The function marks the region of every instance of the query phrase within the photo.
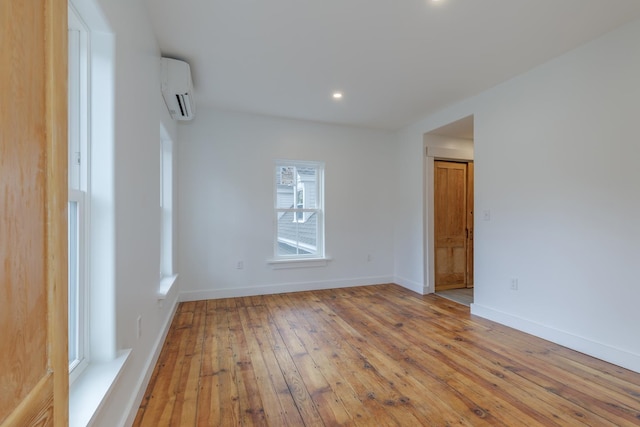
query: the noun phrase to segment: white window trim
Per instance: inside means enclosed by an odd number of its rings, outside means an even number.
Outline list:
[[[88,295],[87,276],[86,271],[87,267],[86,212],[85,193],[81,191],[69,189],[69,202],[76,202],[78,206],[78,254],[79,258],[77,262],[78,266],[77,277],[79,284],[76,297],[77,301],[78,310],[76,314],[77,318],[78,329],[76,333],[78,338],[77,358],[69,366],[69,382],[72,383],[82,374],[87,367],[90,359],[89,342],[89,336],[87,324],[88,315],[87,310],[87,299]]]
[[[333,258],[327,256],[320,258],[311,258],[289,259],[271,259],[267,260],[267,264],[271,266],[271,268],[275,270],[280,269],[309,268],[316,267],[323,267],[327,266],[329,262]]]
[[[69,384],[69,423],[71,427],[89,425],[98,414],[99,408],[108,396],[112,387],[126,364],[130,350],[118,350],[116,335],[115,265],[114,152],[115,112],[114,108],[115,78],[115,36],[104,16],[97,0],[69,0],[69,10],[84,21],[87,32],[87,91],[86,130],[88,143],[80,159],[88,166],[87,173],[81,188],[85,191],[86,235],[91,237],[86,243],[86,261],[85,274],[87,278],[86,324],[88,353],[86,369]]]
[[[175,217],[174,200],[175,146],[170,136],[162,124],[160,126],[160,242],[160,276],[157,297],[159,301],[165,300],[176,282],[178,276],[175,272],[174,265],[174,239]]]
[[[88,229],[89,215],[87,191],[89,186],[87,168],[87,164],[89,145],[89,97],[90,45],[87,27],[73,7],[69,4],[69,31],[77,32],[77,36],[69,36],[70,44],[74,45],[70,52],[77,52],[76,62],[77,67],[68,67],[73,78],[80,83],[76,86],[69,84],[70,96],[77,101],[68,103],[73,110],[69,115],[69,192],[68,201],[78,203],[78,289],[76,297],[78,310],[76,314],[78,326],[77,335],[77,359],[69,365],[69,381],[71,385],[81,375],[90,363],[90,342],[88,322],[89,266],[89,258],[88,249],[90,245]]]
[[[69,389],[69,403],[70,407],[69,418],[69,427],[83,427],[91,424],[102,402],[111,392],[113,385],[120,375],[124,366],[130,355],[132,350],[128,349],[119,352],[115,358],[107,362],[97,363],[94,362],[89,365],[83,374]]]

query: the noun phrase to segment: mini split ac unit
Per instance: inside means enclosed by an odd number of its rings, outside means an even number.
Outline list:
[[[167,58],[161,58],[161,89],[164,100],[173,119],[178,120],[192,120],[195,115],[195,100],[193,96],[193,87],[189,64],[183,61]]]

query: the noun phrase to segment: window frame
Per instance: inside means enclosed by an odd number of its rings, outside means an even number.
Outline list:
[[[69,383],[73,383],[90,364],[89,318],[88,311],[89,285],[89,232],[89,192],[90,102],[90,40],[88,28],[76,10],[69,3],[68,12],[68,37],[69,41],[68,60],[68,103],[69,107],[68,122],[68,166],[68,207],[70,215],[73,204],[77,206],[76,217],[76,224],[69,223],[69,238],[71,238],[71,229],[73,225],[77,233],[77,249],[73,254],[69,243],[69,320],[76,319],[75,325],[69,324],[69,338],[76,340],[68,343],[71,355],[71,349],[75,349],[76,355],[69,363]],[[75,286],[71,286],[72,273],[71,266],[75,260]],[[77,258],[71,259],[74,254]]]
[[[116,272],[116,178],[115,171],[116,139],[116,111],[115,107],[116,83],[116,35],[103,13],[98,0],[69,0],[68,5],[80,19],[86,29],[87,49],[83,51],[87,58],[86,67],[87,94],[86,103],[86,150],[79,156],[82,164],[86,165],[86,179],[82,183],[84,192],[85,220],[86,293],[85,298],[85,369],[76,368],[69,376],[69,420],[71,425],[88,425],[109,394],[118,376],[122,374],[125,365],[132,353],[132,349],[119,347],[127,341],[118,340]]]
[[[69,362],[69,372],[75,380],[88,365],[88,353],[86,299],[87,294],[86,279],[86,220],[85,212],[86,206],[84,192],[76,190],[69,190],[68,202],[69,216],[69,274],[69,356],[75,355]],[[70,240],[73,235],[76,241],[74,246]],[[75,207],[75,217],[72,217],[73,204]],[[75,317],[75,323],[71,323]],[[76,337],[75,341],[72,337]]]
[[[171,140],[162,136],[160,142],[160,234],[161,238],[160,247],[160,278],[163,279],[174,275],[173,258],[173,144]]]
[[[157,296],[159,301],[165,300],[177,279],[178,275],[175,269],[174,231],[175,223],[174,196],[175,154],[175,144],[162,124],[160,126],[160,155],[159,159],[160,163],[160,199],[159,206],[160,228],[159,279],[159,284],[157,292]]]
[[[279,159],[274,162],[274,216],[273,259],[269,262],[273,264],[292,261],[326,260],[325,247],[324,218],[324,183],[325,163],[318,161],[304,161]],[[281,217],[289,212],[293,213],[293,224],[305,224],[312,214],[316,213],[316,242],[315,253],[303,254],[290,254],[284,255],[279,253],[279,243],[292,243],[279,238],[279,221]],[[283,167],[294,167],[293,200],[293,206],[296,206],[298,193],[301,185],[303,193],[303,208],[286,208],[278,207],[278,196],[279,176]],[[301,183],[296,172],[298,168],[312,168],[316,170],[315,192],[315,208],[309,208],[307,183]],[[304,245],[299,242],[295,242],[297,250],[304,249]]]

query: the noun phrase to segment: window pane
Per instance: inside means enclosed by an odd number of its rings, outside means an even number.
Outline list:
[[[314,209],[318,208],[318,172],[317,168],[313,167],[277,166],[277,181],[276,207],[284,209],[297,208],[303,205],[305,209]]]
[[[70,369],[78,361],[79,357],[78,350],[79,322],[79,258],[80,254],[79,235],[79,209],[78,202],[73,201],[68,204],[68,282],[69,289],[68,296],[69,311],[68,320],[69,350],[69,363]]]
[[[318,235],[317,219],[318,215],[314,212],[310,213],[309,216],[305,222],[300,222],[294,221],[294,217],[298,212],[280,212],[278,216],[277,235],[278,242],[277,249],[277,256],[306,255],[318,255],[317,242],[317,233]]]
[[[318,184],[317,186],[318,178],[317,180],[318,173],[317,169],[313,167],[297,168],[297,188],[303,189],[304,201],[304,209],[314,209],[318,208],[317,199],[317,192]]]
[[[294,166],[279,166],[277,169],[277,176],[276,207],[285,209],[294,208],[294,198],[296,186],[295,175],[296,175]]]

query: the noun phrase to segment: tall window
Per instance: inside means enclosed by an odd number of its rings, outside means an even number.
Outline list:
[[[277,161],[275,171],[275,212],[276,220],[275,257],[279,259],[314,258],[324,258],[324,231],[323,190],[324,164],[317,162],[289,161]]]
[[[68,214],[68,278],[68,303],[69,371],[72,379],[78,376],[88,363],[87,320],[87,270],[86,266],[87,230],[87,203],[88,175],[87,171],[88,157],[88,102],[89,48],[88,31],[76,12],[70,6],[68,25],[68,145],[68,177],[69,191]]]
[[[160,232],[161,238],[160,271],[161,279],[167,278],[173,276],[174,272],[173,265],[173,143],[169,138],[163,135],[161,139],[160,148],[160,206],[161,228]]]

